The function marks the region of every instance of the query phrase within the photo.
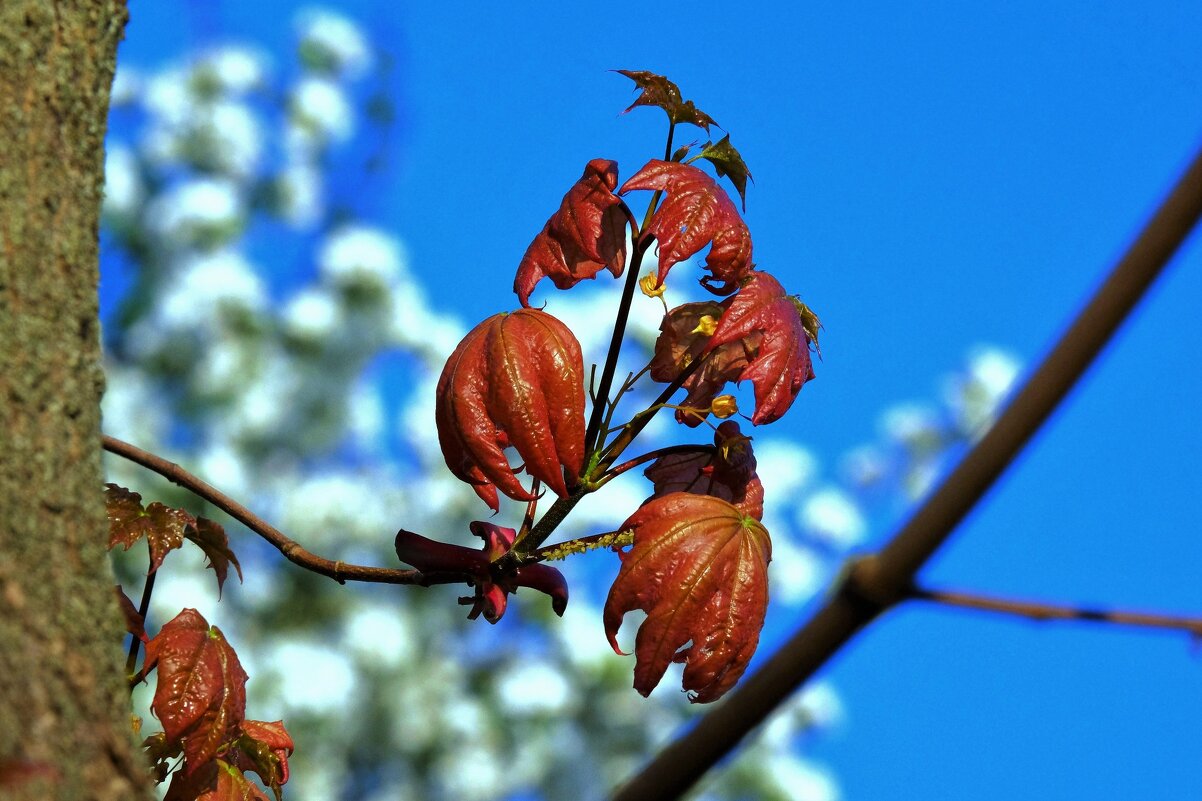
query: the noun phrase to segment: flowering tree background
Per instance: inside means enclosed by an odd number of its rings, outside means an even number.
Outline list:
[[[106,166],[106,277],[118,273],[108,328],[106,432],[170,457],[256,509],[310,549],[344,561],[390,564],[391,530],[399,526],[463,540],[479,501],[445,470],[430,421],[436,376],[465,329],[452,312],[437,310],[398,233],[331,206],[324,189],[329,175],[359,144],[355,133],[377,124],[361,85],[380,56],[365,31],[334,11],[311,9],[297,16],[295,50],[270,57],[250,44],[212,45],[163,66],[120,66]],[[274,550],[234,534],[246,582],[227,589],[219,606],[200,557],[174,556],[155,588],[150,620],[164,621],[182,606],[196,606],[223,628],[251,677],[248,705],[285,720],[298,744],[289,794],[304,798],[496,798],[531,792],[546,798],[600,797],[694,713],[680,693],[661,687],[646,702],[630,691],[629,667],[611,654],[596,626],[612,557],[597,553],[565,564],[574,590],[564,621],[547,622],[543,601],[523,605],[500,641],[476,630],[442,590],[414,591],[339,585],[282,564]],[[871,510],[921,496],[946,459],[983,430],[1018,371],[1012,355],[979,347],[933,403],[901,405],[884,413],[881,440],[852,449],[825,474],[810,450],[757,430],[755,448],[772,507],[774,611],[782,619],[809,597],[867,532]],[[837,723],[842,712],[834,689],[819,683],[781,712],[738,762],[704,790],[713,798],[833,798],[838,790],[829,772],[802,756],[800,734]],[[603,361],[618,284],[609,282],[586,294],[546,295],[547,309],[571,323],[590,362]],[[585,535],[614,526],[613,508],[636,508],[648,491],[642,479],[628,475],[581,505],[570,530]],[[219,517],[179,489],[120,459],[109,459],[110,478],[147,496]],[[646,364],[664,310],[658,298],[639,298],[631,322],[643,353],[624,353],[619,376]],[[294,267],[256,263],[250,253],[263,235],[280,251],[295,253]],[[120,560],[128,583],[144,568],[140,558]]]

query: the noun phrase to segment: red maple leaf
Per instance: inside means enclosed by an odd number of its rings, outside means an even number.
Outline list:
[[[767,608],[767,568],[772,553],[768,533],[761,523],[724,500],[711,496],[677,492],[647,502],[620,527],[634,532],[634,547],[620,554],[623,565],[608,595],[604,610],[604,626],[612,648],[622,654],[615,639],[625,613],[638,608],[648,613],[636,636],[634,686],[645,697],[657,685],[671,661],[685,663],[683,686],[693,702],[713,702],[731,688],[744,672],[756,648]]]
[[[748,364],[738,373],[737,381],[752,380],[756,404],[752,424],[759,425],[776,421],[789,409],[804,383],[814,378],[810,353],[810,341],[798,301],[786,294],[780,283],[768,273],[755,270],[729,303],[706,346],[706,351],[721,359],[728,358],[722,349],[734,343],[742,343]]]
[[[659,263],[657,286],[662,284],[673,265],[697,253],[707,245],[712,245],[706,259],[706,268],[712,274],[702,279],[702,285],[714,294],[725,295],[732,293],[752,268],[752,244],[749,231],[730,198],[707,173],[693,166],[670,161],[652,160],[618,189],[620,195],[636,190],[659,190],[665,192],[665,199],[642,234],[654,236],[658,243]]]
[[[453,474],[470,485],[495,512],[499,508],[497,489],[516,500],[529,501],[535,497],[519,482],[502,449],[513,446],[528,472],[561,497],[568,495],[568,480],[573,482],[582,469],[584,452],[584,413],[583,362],[578,342],[566,326],[550,314],[533,308],[491,316],[468,333],[447,361],[436,389],[436,424],[443,455]]]
[[[146,644],[145,673],[157,667],[158,677],[152,708],[162,724],[167,744],[180,743],[185,757],[183,773],[189,774],[214,758],[220,748],[243,721],[245,714],[245,684],[248,678],[235,653],[218,628],[210,626],[201,614],[193,609],[185,609]]]
[[[289,779],[288,757],[294,752],[294,743],[281,721],[269,722],[245,720],[240,724],[241,734],[227,754],[227,760],[243,772],[254,771],[260,776],[267,787],[271,789],[278,799],[281,795],[280,789]]]
[[[704,301],[684,304],[672,309],[662,320],[649,371],[650,378],[661,383],[671,383],[686,368],[702,356],[718,321],[729,302]],[[706,419],[712,401],[730,381],[736,380],[747,365],[746,350],[742,342],[734,342],[712,351],[682,385],[687,393],[675,413],[676,421],[695,428]]]
[[[603,269],[608,269],[616,277],[621,276],[625,263],[625,230],[628,220],[628,212],[613,191],[617,184],[617,163],[609,160],[595,158],[587,164],[583,175],[563,198],[560,208],[547,222],[528,248],[519,265],[514,282],[514,290],[524,308],[529,306],[528,299],[538,281],[549,276],[557,288],[566,289],[585,279],[593,279]]]
[[[679,87],[666,77],[649,71],[617,70],[614,71],[629,78],[635,82],[640,94],[623,113],[627,113],[639,106],[657,106],[664,109],[673,124],[684,122],[703,128],[708,132],[710,125],[718,125],[709,115],[699,110],[691,100],[683,100]]]
[[[654,483],[654,499],[676,492],[682,492],[713,496],[729,502],[741,511],[761,521],[763,514],[763,486],[756,472],[756,461],[752,450],[750,438],[742,434],[737,421],[729,420],[720,424],[715,431],[713,449],[694,453],[673,453],[658,458],[644,471],[644,475]]]
[[[252,782],[248,779],[240,768],[222,759],[215,759],[208,762],[193,774],[187,774],[182,771],[174,774],[171,783],[163,801],[269,801],[268,797]]]

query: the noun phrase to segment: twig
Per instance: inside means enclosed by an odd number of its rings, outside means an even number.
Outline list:
[[[322,558],[310,552],[236,501],[176,464],[121,440],[105,435],[102,440],[104,449],[143,466],[213,504],[266,540],[283,554],[288,560],[305,569],[331,578],[341,584],[351,581],[428,586],[439,584],[470,582],[468,574],[452,573],[423,573],[417,570],[374,567],[351,564]]]
[[[614,795],[615,801],[677,799],[874,618],[902,598],[918,570],[942,544],[1078,380],[1186,238],[1202,214],[1202,154],[1201,150],[1101,287],[988,432],[878,555],[864,558],[849,570],[825,604],[773,655],[717,708],[659,753]]]
[[[1188,632],[1196,637],[1202,637],[1202,618],[1198,618],[1085,607],[1079,607],[983,596],[962,592],[915,587],[906,594],[906,599],[1023,617],[1042,622],[1051,621],[1078,621]]]
[[[664,456],[679,454],[713,454],[715,446],[698,444],[683,444],[656,449],[608,469],[601,480],[601,485],[636,467]]]
[[[149,606],[158,570],[147,574],[137,612],[144,624],[149,610]],[[138,636],[131,633],[131,643],[128,651],[126,665],[126,675],[133,676],[136,667],[137,658],[141,644],[141,640]],[[153,567],[153,554],[150,550],[150,542],[148,537],[147,543],[150,560],[150,566]]]

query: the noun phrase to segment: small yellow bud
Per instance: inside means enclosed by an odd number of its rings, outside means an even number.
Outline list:
[[[738,412],[737,402],[734,396],[727,394],[715,397],[712,402],[710,411],[716,417],[720,419],[725,419],[730,417]]]
[[[650,272],[639,280],[639,285],[643,294],[648,297],[661,297],[664,293],[666,289],[665,285],[656,286],[658,278],[655,272]]]
[[[700,333],[706,336],[712,336],[717,327],[717,320],[713,317],[709,315],[704,315],[700,317],[697,327],[690,333]]]

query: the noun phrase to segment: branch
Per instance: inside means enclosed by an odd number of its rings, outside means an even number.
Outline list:
[[[904,596],[918,570],[942,544],[1079,379],[1189,234],[1202,212],[1202,155],[1200,151],[1164,202],[1074,322],[1000,416],[992,428],[878,554],[860,559],[847,571],[833,593],[808,622],[696,726],[662,750],[614,796],[615,801],[678,798],[872,620]]]
[[[305,569],[331,578],[341,584],[351,581],[428,586],[439,584],[470,582],[472,577],[462,573],[425,573],[410,569],[395,569],[356,565],[322,558],[310,552],[236,501],[176,464],[121,440],[103,435],[103,449],[143,466],[211,503],[222,510],[270,543],[290,561]]]
[[[1041,622],[1058,620],[1090,622],[1188,632],[1196,637],[1202,637],[1202,618],[1198,618],[1083,607],[1076,607],[1036,602],[981,596],[968,593],[915,587],[906,594],[906,600],[916,600],[1021,617]]]

